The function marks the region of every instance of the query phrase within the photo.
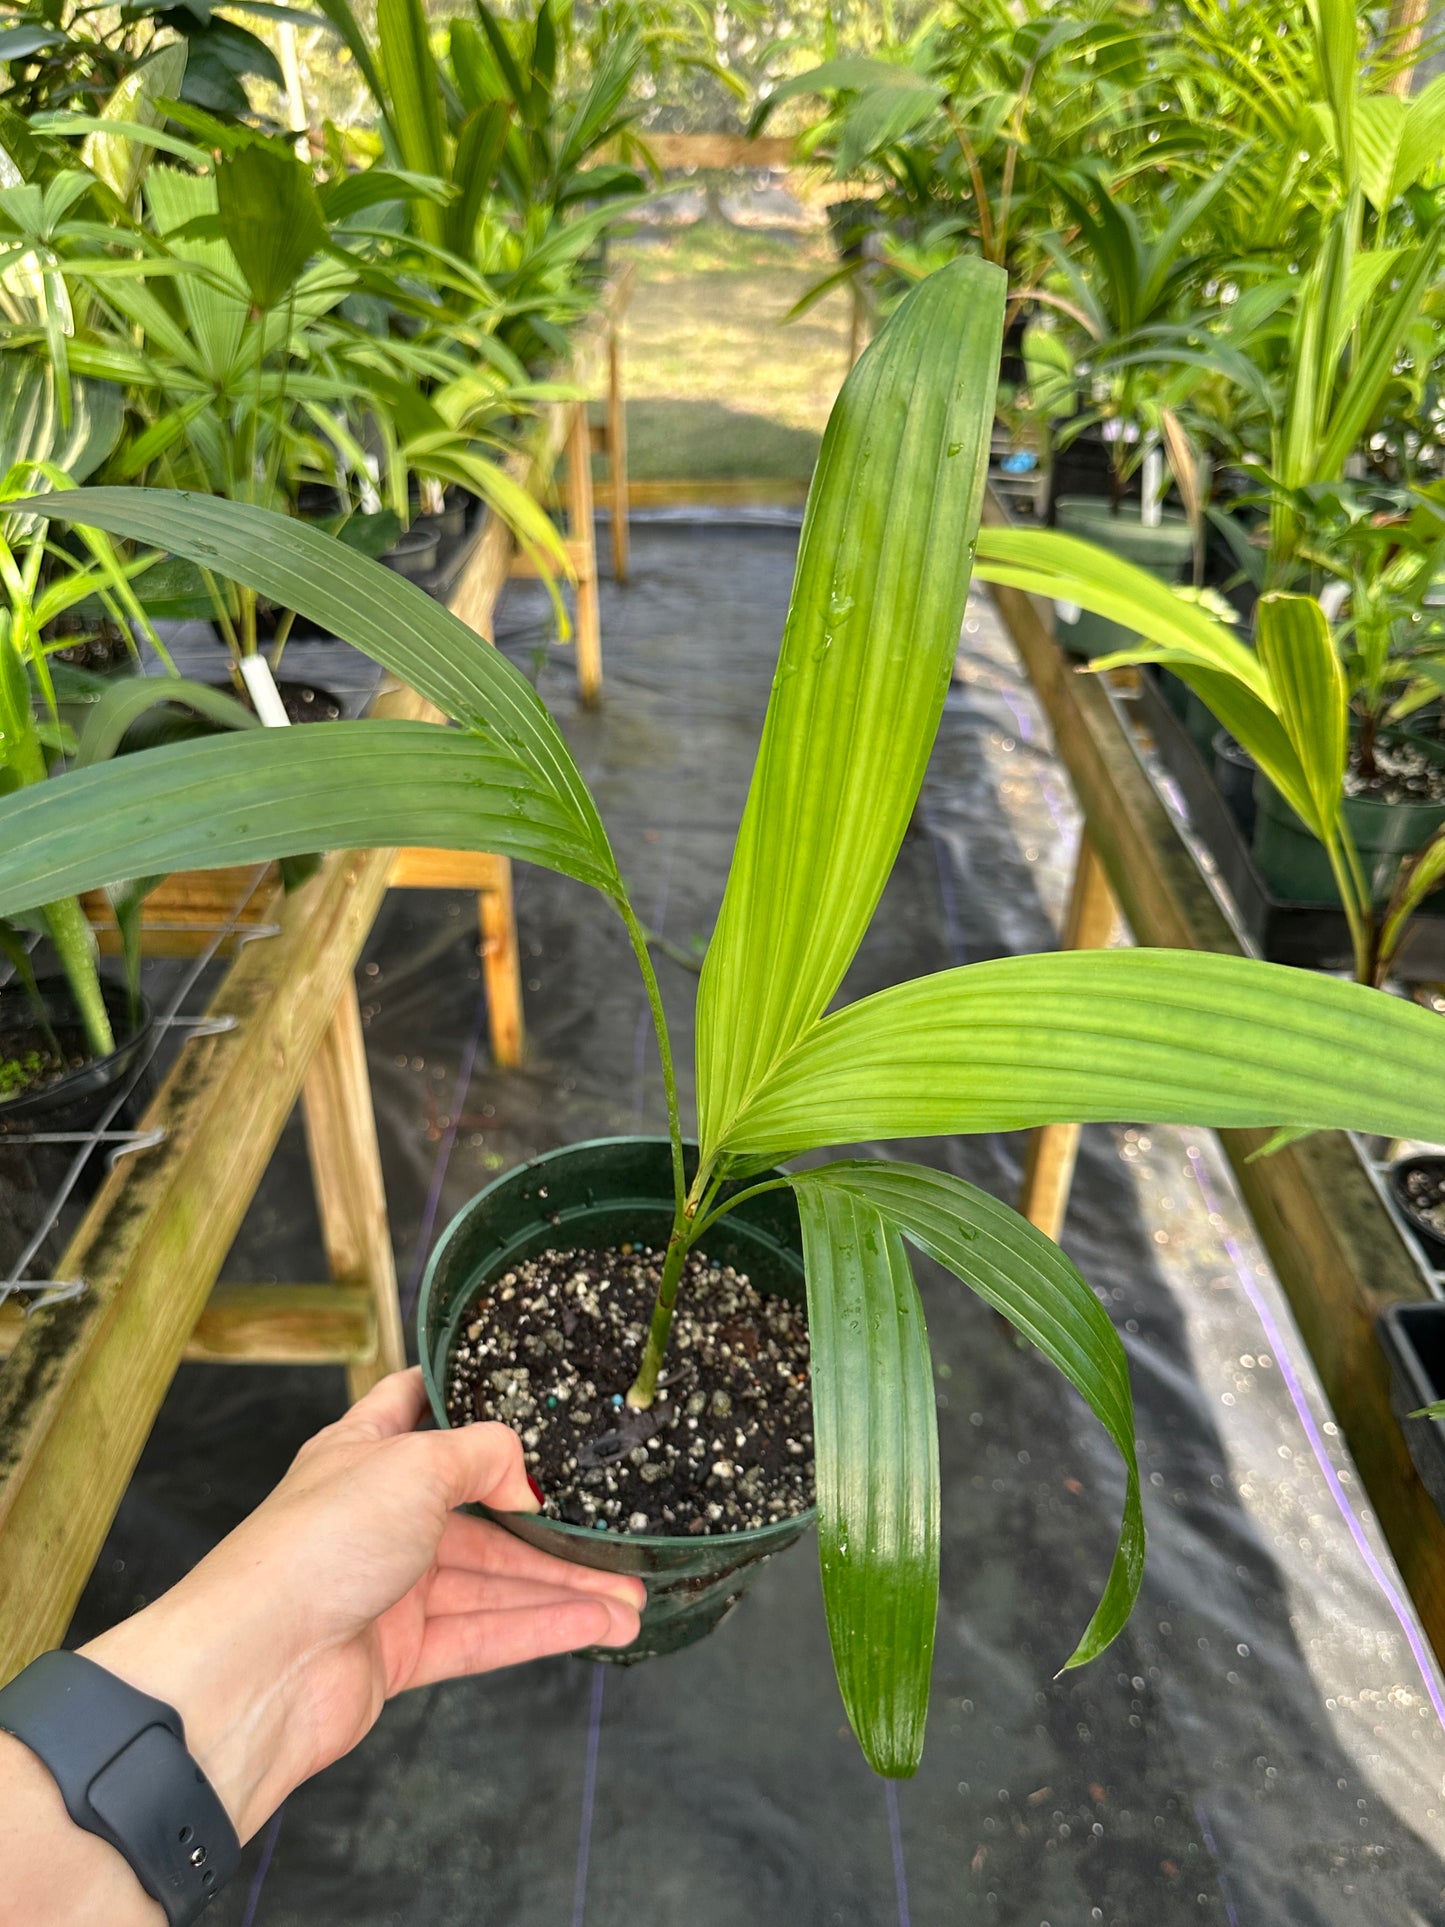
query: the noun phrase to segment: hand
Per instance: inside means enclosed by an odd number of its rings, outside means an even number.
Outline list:
[[[517,1436],[499,1423],[418,1433],[425,1402],[419,1370],[386,1378],[344,1417],[309,1441],[269,1498],[170,1593],[80,1650],[125,1679],[178,1708],[190,1748],[228,1809],[243,1840],[253,1834],[293,1787],[350,1750],[373,1725],[385,1700],[406,1689],[589,1645],[624,1646],[636,1638],[645,1593],[640,1581],[574,1566],[533,1549],[499,1527],[453,1510],[466,1501],[484,1501],[501,1511],[536,1512]]]

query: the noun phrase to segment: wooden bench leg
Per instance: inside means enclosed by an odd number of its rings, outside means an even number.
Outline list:
[[[1048,1236],[1057,1240],[1065,1218],[1079,1144],[1080,1125],[1060,1122],[1036,1128],[1030,1137],[1019,1204],[1020,1213]],[[1081,837],[1061,948],[1071,950],[1105,947],[1112,936],[1116,915],[1115,901],[1103,867],[1085,830]]]
[[[333,1279],[340,1284],[367,1287],[375,1313],[375,1345],[369,1357],[355,1359],[347,1367],[348,1391],[355,1401],[384,1376],[405,1366],[405,1351],[395,1269],[359,1005],[354,985],[347,984],[308,1072],[303,1089],[303,1111],[320,1221]]]
[[[599,698],[602,676],[600,616],[596,562],[594,508],[591,469],[591,437],[585,404],[576,406],[568,433],[566,498],[568,527],[577,575],[577,607],[576,640],[579,684],[583,701],[590,706]]]
[[[522,989],[510,859],[496,858],[497,876],[494,885],[478,893],[482,967],[487,994],[490,1039],[493,1061],[500,1068],[516,1068],[521,1064],[523,1048]]]
[[[619,583],[627,581],[630,562],[630,541],[627,431],[621,369],[622,359],[620,332],[615,326],[609,340],[607,416],[607,444],[611,497],[611,541],[614,576]]]

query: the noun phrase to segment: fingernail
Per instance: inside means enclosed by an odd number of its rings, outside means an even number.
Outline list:
[[[532,1494],[540,1507],[545,1504],[545,1496],[543,1490],[535,1478],[529,1472],[526,1476],[527,1483]]]

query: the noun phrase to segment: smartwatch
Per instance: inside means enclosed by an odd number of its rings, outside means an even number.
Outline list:
[[[43,1654],[0,1691],[0,1728],[26,1745],[51,1772],[74,1824],[108,1841],[128,1862],[144,1890],[164,1909],[171,1927],[183,1927],[195,1920],[238,1867],[241,1846],[223,1804],[187,1750],[182,1719],[172,1707],[128,1685],[105,1668],[74,1652],[58,1651]]]

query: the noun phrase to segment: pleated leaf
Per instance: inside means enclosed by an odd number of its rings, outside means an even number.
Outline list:
[[[447,135],[440,79],[430,42],[427,16],[419,0],[378,0],[376,19],[382,68],[388,93],[389,120],[405,167],[415,174],[448,177]],[[440,246],[444,239],[445,221],[442,209],[430,201],[416,204],[415,214],[422,237]]]
[[[849,1161],[807,1172],[796,1182],[800,1197],[810,1187],[843,1194],[864,1202],[995,1309],[1056,1366],[1084,1398],[1120,1453],[1126,1473],[1126,1492],[1119,1544],[1102,1598],[1067,1666],[1079,1665],[1097,1656],[1122,1629],[1132,1608],[1143,1571],[1144,1533],[1127,1362],[1120,1338],[1091,1288],[1058,1246],[1008,1206],[957,1177],[912,1164]]]
[[[1321,605],[1310,595],[1268,594],[1259,601],[1255,639],[1259,658],[1271,681],[1279,716],[1301,765],[1312,807],[1305,819],[1321,840],[1330,841],[1338,829],[1349,740],[1349,684]]]
[[[115,131],[91,131],[81,151],[90,170],[113,191],[124,206],[129,207],[150,158],[150,150],[123,128],[153,129],[164,117],[156,102],[163,98],[178,98],[184,80],[188,44],[182,38],[164,46],[135,66],[110,95],[96,118],[99,124],[116,123]]]
[[[751,1158],[782,1156],[821,1144],[1027,1128],[1050,1122],[1142,1120],[1224,1127],[1350,1128],[1386,1136],[1445,1142],[1445,1026],[1433,1012],[1360,985],[1249,958],[1160,950],[1082,952],[1010,958],[931,975],[877,994],[822,1020],[775,1071],[728,1133],[723,1150]]]
[[[849,375],[830,419],[809,496],[794,588],[764,730],[720,916],[703,971],[698,1004],[697,1081],[704,1158],[716,1147],[753,1090],[830,1001],[871,917],[906,828],[934,738],[958,645],[989,441],[1006,280],[997,268],[963,258],[924,281],[908,296]]]
[[[1220,622],[1145,571],[1088,542],[1050,530],[980,529],[975,573],[982,581],[1072,603],[1125,625],[1139,635],[1139,643],[1097,659],[1089,666],[1096,672],[1136,663],[1159,663],[1181,676],[1261,767],[1288,802],[1307,821],[1313,817],[1312,794],[1305,770],[1280,714],[1276,692],[1265,662]]]
[[[175,676],[124,676],[108,679],[105,689],[88,711],[75,758],[77,768],[106,761],[116,754],[131,727],[151,710],[164,705],[180,705],[227,729],[246,729],[260,727],[256,715],[231,695],[210,686]]]
[[[101,488],[58,492],[21,503],[55,520],[94,527],[176,555],[255,590],[279,606],[307,617],[369,655],[468,729],[485,735],[499,766],[510,764],[514,810],[523,815],[536,809],[568,823],[575,848],[611,895],[621,889],[607,837],[588,790],[551,718],[529,683],[500,652],[413,584],[319,530],[268,509],[189,493],[147,489]]]
[[[424,723],[373,721],[290,729],[260,729],[176,744],[71,772],[0,799],[0,918],[122,879],[190,868],[242,865],[323,850],[407,845],[488,851],[547,866],[607,890],[615,885],[615,873],[577,833],[569,810],[556,799],[531,795],[519,809],[516,764],[508,752],[474,735]]]
[[[839,1684],[850,1721],[873,1770],[896,1778],[914,1773],[923,1748],[937,1609],[939,1553],[939,1474],[933,1382],[922,1306],[899,1233],[864,1196],[830,1182],[828,1170],[795,1180],[807,1280],[820,1558],[826,1614]]]
[[[217,204],[221,227],[257,308],[273,310],[294,287],[308,260],[324,246],[329,236],[310,171],[282,141],[248,143],[220,162],[216,175]]]

